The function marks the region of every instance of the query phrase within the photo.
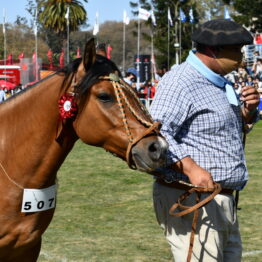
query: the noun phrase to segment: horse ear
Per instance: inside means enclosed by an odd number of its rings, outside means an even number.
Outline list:
[[[86,44],[84,54],[82,60],[84,67],[85,71],[87,72],[92,65],[94,64],[96,57],[95,43],[95,39],[93,38],[91,38]]]
[[[89,69],[91,68],[95,61],[96,57],[95,43],[95,39],[93,38],[91,38],[86,44],[84,54],[82,58],[82,61],[79,66],[77,70],[76,77],[76,82],[80,82],[81,80]]]

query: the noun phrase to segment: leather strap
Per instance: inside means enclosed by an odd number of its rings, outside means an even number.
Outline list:
[[[180,217],[190,213],[194,212],[193,220],[192,222],[190,240],[188,254],[187,258],[187,262],[190,262],[192,257],[194,241],[197,226],[197,222],[199,214],[199,209],[209,202],[218,194],[228,194],[232,195],[234,190],[228,189],[222,189],[220,185],[214,182],[214,188],[210,188],[196,187],[181,183],[177,182],[167,183],[162,179],[157,177],[156,182],[165,186],[180,189],[185,191],[178,199],[176,203],[170,208],[169,213],[171,216]],[[194,192],[196,196],[196,204],[193,206],[186,206],[181,203],[189,197]],[[200,201],[202,193],[209,193],[209,195],[201,201]],[[182,211],[174,213],[175,211],[178,207]]]

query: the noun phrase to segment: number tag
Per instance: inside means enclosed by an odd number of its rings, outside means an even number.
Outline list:
[[[55,208],[56,202],[56,189],[57,187],[58,186],[54,185],[47,188],[41,189],[24,189],[23,195],[23,199],[21,212],[38,212],[50,209]]]

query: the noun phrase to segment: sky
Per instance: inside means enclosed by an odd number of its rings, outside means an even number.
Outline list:
[[[130,0],[88,0],[88,4],[80,0],[83,4],[87,12],[88,20],[88,24],[93,27],[95,20],[95,15],[97,11],[99,14],[99,23],[101,24],[106,21],[110,20],[111,21],[123,21],[123,11],[126,10],[129,16],[132,20],[133,17],[130,6],[129,4]],[[4,22],[3,21],[3,9],[5,9],[6,15],[6,23],[13,23],[16,19],[17,15],[25,17],[29,20],[33,18],[30,15],[25,9],[27,5],[28,1],[26,0],[0,0],[0,23]]]

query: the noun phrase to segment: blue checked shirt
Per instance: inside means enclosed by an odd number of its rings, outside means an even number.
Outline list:
[[[185,157],[189,156],[200,166],[210,172],[214,180],[219,183],[224,187],[239,190],[243,188],[248,180],[248,176],[242,141],[242,122],[240,106],[233,105],[229,103],[226,95],[225,89],[213,84],[190,64],[186,61],[180,65],[175,67],[165,75],[159,83],[150,111],[154,120],[162,122],[161,132],[169,144],[168,160],[168,164],[179,161]],[[171,169],[166,168],[162,168],[161,171],[169,181],[181,180],[188,181],[188,177]]]

